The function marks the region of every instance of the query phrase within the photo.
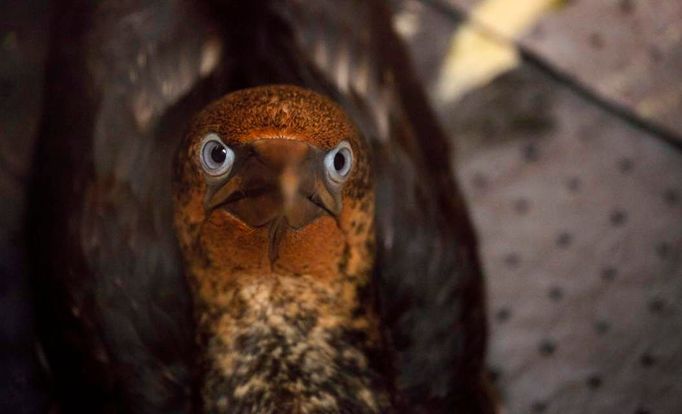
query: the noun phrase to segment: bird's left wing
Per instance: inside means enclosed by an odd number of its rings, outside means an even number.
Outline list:
[[[161,1],[91,1],[69,0],[54,4],[42,126],[36,145],[28,227],[42,341],[48,358],[56,397],[65,412],[185,412],[189,409],[191,378],[189,366],[193,341],[189,296],[183,279],[172,226],[170,184],[173,154],[186,123],[203,105],[221,94],[216,73],[220,63],[221,41],[212,34],[217,31],[198,4],[179,0]]]

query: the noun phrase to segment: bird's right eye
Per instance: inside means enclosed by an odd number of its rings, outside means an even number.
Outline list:
[[[235,160],[235,153],[226,145],[225,145],[217,134],[211,133],[204,137],[200,153],[201,163],[204,170],[208,175],[215,176],[225,175],[229,173]]]

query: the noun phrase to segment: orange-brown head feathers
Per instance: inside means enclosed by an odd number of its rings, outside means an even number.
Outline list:
[[[374,259],[374,198],[367,146],[345,114],[331,100],[307,90],[291,86],[266,86],[234,92],[207,107],[195,119],[179,149],[174,183],[175,223],[196,305],[195,311],[203,357],[202,400],[208,412],[385,412],[389,401],[385,366],[370,356],[380,354],[382,339],[369,285]]]
[[[328,99],[311,91],[292,86],[265,86],[234,92],[211,104],[196,117],[179,150],[175,179],[176,225],[185,255],[197,255],[225,273],[260,273],[310,274],[327,278],[339,273],[339,266],[348,265],[349,249],[354,250],[355,241],[373,239],[373,197],[367,147],[349,119],[338,106]],[[371,266],[371,257],[363,257],[365,264]]]

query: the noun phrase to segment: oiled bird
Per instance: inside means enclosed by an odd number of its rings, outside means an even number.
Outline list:
[[[55,409],[62,412],[343,412],[492,413],[484,375],[486,329],[483,287],[474,234],[452,175],[446,138],[435,120],[398,37],[392,32],[388,7],[380,1],[145,1],[69,0],[54,6],[42,125],[36,151],[27,227],[42,345],[52,381]]]
[[[368,148],[343,111],[326,98],[306,90],[289,86],[267,86],[235,92],[211,105],[198,116],[181,145],[175,179],[176,226],[194,296],[203,368],[200,392],[204,408],[210,412],[314,413],[331,412],[389,412],[390,403],[390,374],[370,283],[374,261],[374,195]]]

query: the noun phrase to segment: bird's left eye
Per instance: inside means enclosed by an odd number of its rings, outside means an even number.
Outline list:
[[[348,178],[353,162],[353,155],[351,147],[347,141],[343,141],[335,148],[327,153],[324,160],[325,165],[329,178],[335,183],[339,184],[343,182]]]
[[[235,159],[235,154],[228,146],[223,143],[217,134],[212,133],[203,138],[200,154],[202,166],[205,172],[212,176],[218,176],[227,174],[231,169]]]

